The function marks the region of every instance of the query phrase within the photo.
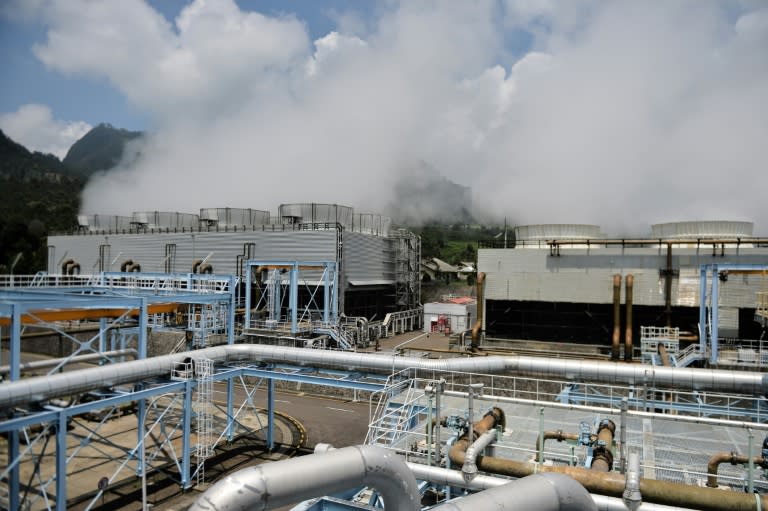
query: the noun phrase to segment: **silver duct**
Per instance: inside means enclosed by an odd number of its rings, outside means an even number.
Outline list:
[[[549,474],[537,474],[514,480],[503,485],[448,502],[433,508],[442,511],[508,511],[524,509],[534,511],[597,511],[597,507],[587,491],[582,485],[573,479],[563,474]]]
[[[501,486],[510,482],[510,479],[480,474],[469,482],[465,481],[461,473],[455,470],[438,467],[432,467],[407,461],[407,465],[417,480],[426,481],[443,486],[452,486],[476,491],[480,491]],[[597,511],[626,511],[630,509],[625,504],[622,499],[595,494],[590,494],[591,498],[597,507]],[[649,503],[642,503],[633,510],[638,511],[694,511],[687,508],[681,508]]]
[[[114,357],[127,356],[136,357],[137,353],[136,349],[126,349],[122,350],[118,350],[80,355],[64,358],[45,359],[25,362],[21,364],[20,369],[21,372],[38,370],[55,367],[59,365],[65,366],[72,363],[85,362]],[[4,365],[0,367],[0,376],[9,374],[11,369],[9,365]]]
[[[367,353],[354,353],[250,344],[227,345],[74,371],[56,375],[27,379],[0,384],[0,408],[13,406],[138,381],[169,374],[173,366],[187,359],[209,358],[215,362],[255,361],[384,373],[390,373],[410,368],[432,371],[446,371],[488,374],[510,373],[518,375],[546,378],[550,377],[617,384],[626,383],[689,390],[716,391],[752,395],[768,394],[768,374],[734,371],[633,365],[602,361],[585,361],[515,356],[506,357],[496,356],[467,358],[429,359],[405,357]]]
[[[352,488],[368,486],[374,487],[382,497],[386,509],[398,511],[420,511],[420,494],[414,477],[404,462],[395,452],[372,446],[354,446],[246,468],[230,475],[210,488],[190,507],[188,511],[205,511],[268,510],[320,496],[328,495]]]
[[[465,460],[461,470],[463,476],[466,481],[470,481],[478,474],[478,468],[476,464],[477,456],[489,445],[496,440],[497,432],[494,428],[485,432],[466,449]]]

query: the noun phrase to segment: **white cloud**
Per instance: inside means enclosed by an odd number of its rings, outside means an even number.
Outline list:
[[[27,104],[22,106],[15,112],[0,114],[0,127],[8,137],[21,144],[30,150],[53,154],[63,159],[70,147],[93,127],[82,121],[68,122],[54,119],[50,108],[44,105],[36,104]]]
[[[34,49],[45,65],[60,72],[105,76],[136,105],[150,113],[157,128],[133,166],[122,170],[120,188],[106,176],[90,183],[83,202],[90,211],[112,212],[116,192],[129,210],[236,206],[272,209],[280,202],[330,201],[372,210],[388,203],[392,183],[416,162],[424,160],[458,183],[473,185],[477,204],[519,223],[584,222],[601,224],[606,232],[645,234],[651,222],[728,217],[759,222],[768,217],[763,166],[768,157],[768,75],[766,10],[758,3],[597,1],[551,2],[385,2],[366,26],[340,19],[338,30],[310,43],[306,24],[294,17],[272,17],[242,10],[231,0],[195,0],[171,24],[141,0],[95,3],[82,0],[52,0],[45,14],[49,38]],[[532,48],[510,52],[504,45],[507,30],[530,34]],[[501,64],[500,55],[521,54],[515,63]],[[741,188],[729,194],[725,181]],[[180,189],[169,197],[168,187]]]

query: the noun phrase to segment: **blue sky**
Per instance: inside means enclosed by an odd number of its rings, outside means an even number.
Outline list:
[[[425,163],[456,183],[472,187],[476,212],[521,223],[594,223],[612,235],[645,234],[651,222],[718,219],[755,221],[768,216],[768,207],[761,194],[768,182],[764,167],[768,157],[768,7],[763,0],[675,0],[652,2],[595,0],[545,1],[512,0],[314,1],[154,0],[9,0],[0,5],[0,129],[27,147],[64,156],[70,144],[98,122],[148,131],[117,169],[90,181],[83,195],[83,212],[122,214],[144,209],[195,211],[201,207],[250,207],[273,210],[280,202],[335,202],[375,211],[386,210],[396,182],[409,179]],[[735,183],[751,183],[735,193],[723,193],[724,174]],[[226,198],[227,204],[211,204],[211,196]]]
[[[107,121],[115,126],[133,130],[141,130],[147,128],[150,122],[148,114],[139,110],[131,104],[103,78],[75,75],[71,76],[50,70],[34,55],[32,48],[34,44],[44,42],[46,38],[46,26],[36,21],[11,19],[7,16],[0,16],[0,61],[6,71],[0,77],[0,113],[15,111],[21,105],[32,103],[49,105],[55,119],[84,121],[92,125]],[[365,18],[372,16],[375,4],[353,0],[327,0],[320,2],[296,0],[241,0],[237,2],[242,9],[277,15],[287,13],[294,14],[305,22],[310,36],[315,40],[336,28],[331,13],[355,11]],[[189,0],[153,0],[148,3],[165,17],[171,23]]]

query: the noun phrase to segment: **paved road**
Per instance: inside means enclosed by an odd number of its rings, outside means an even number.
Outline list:
[[[369,407],[367,401],[356,402],[318,395],[311,395],[300,392],[276,392],[275,409],[294,418],[304,425],[307,435],[306,447],[313,448],[318,442],[329,443],[337,447],[342,447],[364,443],[368,422]],[[258,406],[266,407],[266,392],[259,390],[254,396],[254,403]]]

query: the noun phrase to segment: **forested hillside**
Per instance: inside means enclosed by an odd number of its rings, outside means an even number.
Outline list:
[[[0,130],[0,273],[9,273],[14,260],[21,254],[13,271],[17,274],[28,274],[45,269],[46,253],[46,236],[48,232],[69,230],[76,227],[76,216],[79,206],[80,194],[85,180],[76,176],[53,155],[32,152],[10,139]]]

